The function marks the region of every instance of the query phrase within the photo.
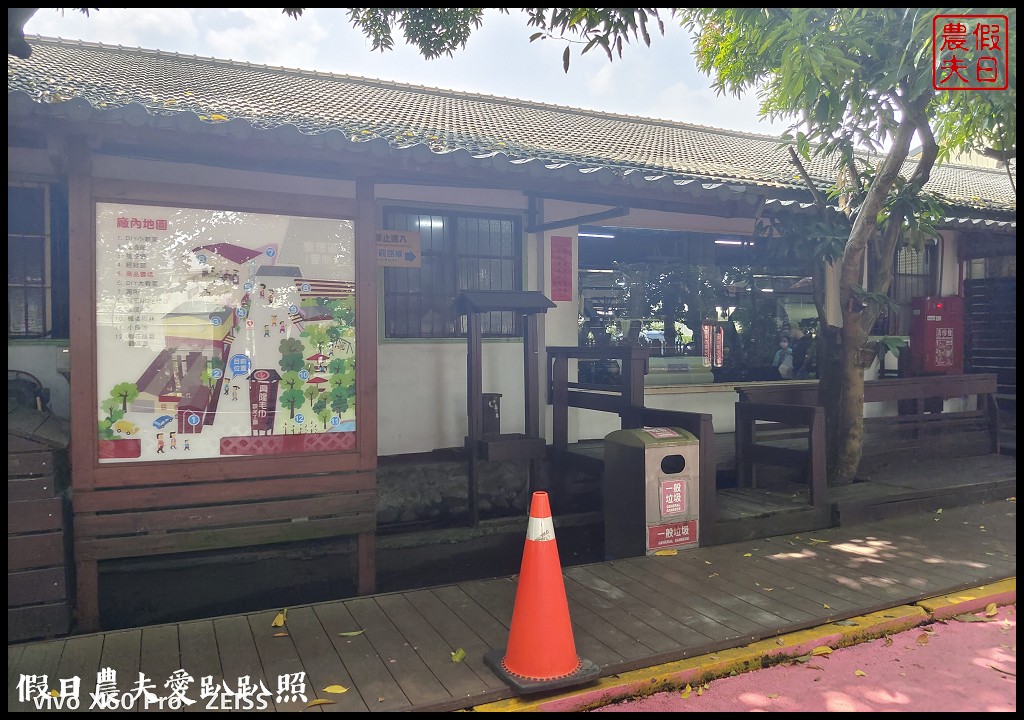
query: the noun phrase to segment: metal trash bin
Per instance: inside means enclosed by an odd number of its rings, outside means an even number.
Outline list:
[[[605,560],[651,555],[661,549],[687,549],[697,547],[699,538],[699,440],[687,430],[669,427],[647,427],[615,431],[605,436],[605,456],[603,482]]]

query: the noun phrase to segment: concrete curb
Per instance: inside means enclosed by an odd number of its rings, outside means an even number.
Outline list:
[[[470,711],[487,712],[576,712],[594,709],[617,701],[697,684],[732,674],[758,669],[787,659],[805,655],[822,646],[833,648],[844,647],[963,614],[984,610],[989,604],[1008,605],[1016,602],[1016,581],[1015,577],[960,592],[922,600],[912,605],[905,605],[756,642],[749,645],[603,678],[585,687],[539,698],[519,697],[473,707]]]

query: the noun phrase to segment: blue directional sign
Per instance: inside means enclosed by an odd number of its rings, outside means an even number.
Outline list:
[[[266,248],[265,253],[267,257],[271,258],[275,257],[277,253],[275,248],[271,247],[267,247],[269,248]]]
[[[251,367],[251,360],[246,354],[237,354],[230,357],[229,366],[232,372],[235,376],[248,374]]]
[[[301,413],[297,413],[299,414],[296,414],[294,419],[298,424],[302,424],[304,421],[304,415]]]
[[[299,377],[303,380],[307,380],[309,377],[309,373],[308,371],[304,369],[299,372]]]
[[[201,421],[200,415],[194,413],[190,413],[186,419],[188,424],[193,427],[199,425]]]
[[[341,422],[340,418],[337,416],[333,416],[330,421],[330,422],[332,426],[336,426],[340,424]]]
[[[222,370],[218,369],[213,369],[211,372],[211,377],[216,380],[216,379],[220,379],[222,376]]]

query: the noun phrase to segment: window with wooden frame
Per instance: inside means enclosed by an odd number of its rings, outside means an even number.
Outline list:
[[[893,267],[893,278],[888,296],[900,307],[881,314],[875,324],[872,334],[898,336],[909,336],[911,317],[911,300],[916,297],[930,296],[936,294],[937,269],[936,260],[936,246],[930,243],[919,249],[906,246],[896,249]]]
[[[68,338],[67,238],[66,229],[66,207],[57,202],[63,196],[50,185],[38,183],[8,183],[8,337],[12,339]]]
[[[457,293],[468,290],[497,291],[522,291],[522,235],[520,218],[510,215],[461,213],[424,209],[391,207],[384,210],[384,229],[418,233],[420,238],[421,267],[384,267],[384,326],[386,338],[455,338],[465,336],[465,319],[457,316],[453,304]],[[483,337],[516,337],[521,334],[520,319],[513,312],[491,312],[481,317]]]

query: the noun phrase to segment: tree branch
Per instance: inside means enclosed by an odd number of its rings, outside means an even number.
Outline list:
[[[797,153],[793,147],[789,145],[788,149],[791,160],[796,167],[798,172],[809,190],[814,200],[816,206],[823,212],[827,206],[824,199],[810,177],[809,173],[805,169]]]

